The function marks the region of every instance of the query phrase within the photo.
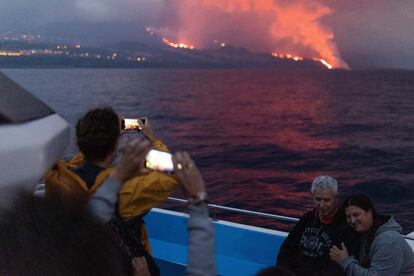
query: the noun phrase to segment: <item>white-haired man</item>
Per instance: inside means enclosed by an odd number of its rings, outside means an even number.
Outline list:
[[[312,181],[311,192],[314,202],[314,209],[304,214],[299,221],[291,231],[281,247],[277,259],[277,265],[283,266],[293,271],[298,275],[318,275],[331,272],[334,275],[340,275],[344,274],[341,268],[331,261],[329,257],[329,250],[333,245],[340,246],[342,242],[346,244],[347,248],[350,248],[351,254],[356,254],[358,247],[358,235],[349,226],[346,222],[343,211],[340,206],[340,202],[338,198],[338,185],[336,180],[329,176],[319,176]]]

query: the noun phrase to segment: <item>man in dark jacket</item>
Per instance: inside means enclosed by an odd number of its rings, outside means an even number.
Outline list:
[[[340,246],[342,241],[349,250],[351,255],[355,255],[358,251],[358,235],[346,222],[342,208],[338,199],[338,188],[337,181],[333,178],[329,176],[319,176],[312,182],[311,191],[315,205],[313,210],[304,214],[300,220],[290,232],[280,249],[277,259],[277,265],[285,267],[293,271],[298,275],[318,275],[323,271],[332,271],[332,275],[344,275],[343,270],[332,261],[330,260],[329,251],[333,245]]]

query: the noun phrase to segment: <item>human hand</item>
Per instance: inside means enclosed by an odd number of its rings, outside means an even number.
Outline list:
[[[183,189],[186,196],[189,201],[199,199],[201,194],[205,196],[205,188],[204,181],[198,169],[193,161],[186,152],[178,152],[173,155],[173,159],[175,174],[178,180],[181,184]]]
[[[148,141],[141,138],[140,139],[136,139],[130,142],[125,146],[122,158],[111,173],[110,177],[114,178],[116,180],[121,183],[123,183],[133,177],[136,176],[148,173],[150,170],[145,168],[145,158],[151,147]]]
[[[122,123],[125,118],[124,116],[120,115],[118,115],[120,126],[120,134],[121,136],[127,133],[127,130],[122,128]]]
[[[134,257],[132,261],[132,265],[134,269],[134,276],[150,276],[151,274],[148,267],[148,264],[145,257]]]
[[[138,131],[140,131],[150,142],[156,141],[154,140],[158,140],[157,139],[154,134],[153,130],[149,121],[148,118],[145,118],[145,124],[142,124],[142,129]]]
[[[340,264],[343,260],[349,256],[348,251],[344,243],[341,243],[342,250],[338,248],[338,247],[334,245],[330,250],[330,258],[336,262]]]

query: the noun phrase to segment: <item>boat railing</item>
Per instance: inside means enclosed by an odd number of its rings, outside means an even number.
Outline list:
[[[214,221],[218,221],[219,220],[217,216],[217,210],[229,211],[232,212],[242,214],[255,216],[259,217],[268,218],[274,219],[287,222],[297,222],[300,220],[297,218],[286,216],[254,211],[242,209],[230,207],[214,204],[207,204],[210,211],[211,217]],[[189,201],[183,199],[172,197],[168,197],[168,201],[175,202],[177,202],[187,204],[188,202]],[[414,236],[403,235],[405,239],[409,240],[413,242],[414,242]]]
[[[255,216],[274,219],[287,222],[296,222],[300,220],[297,218],[286,216],[267,213],[242,209],[230,207],[214,204],[207,204],[210,211],[211,217],[212,219],[216,221],[218,220],[217,213],[218,210],[229,211],[234,213],[238,213],[242,214]],[[183,199],[172,197],[168,197],[168,201],[175,202],[184,203],[185,205],[188,201]]]

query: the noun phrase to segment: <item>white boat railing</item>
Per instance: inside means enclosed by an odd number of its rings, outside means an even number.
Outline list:
[[[289,222],[296,222],[300,220],[297,218],[286,216],[267,213],[248,210],[230,207],[220,205],[212,204],[207,204],[209,208],[211,211],[211,218],[216,221],[218,220],[216,211],[219,210],[229,211],[231,212],[249,215],[267,218],[277,219],[277,220]],[[168,201],[177,202],[186,204],[188,201],[183,199],[172,197],[168,197]],[[414,243],[414,235],[403,235],[404,238]]]
[[[209,208],[211,211],[211,218],[214,220],[218,220],[217,215],[217,210],[222,210],[237,213],[255,216],[269,218],[290,222],[296,222],[300,220],[297,218],[286,216],[267,213],[254,211],[236,208],[219,205],[213,204],[207,204]],[[188,201],[183,199],[172,197],[168,197],[168,201],[170,201],[182,203],[187,203]]]

